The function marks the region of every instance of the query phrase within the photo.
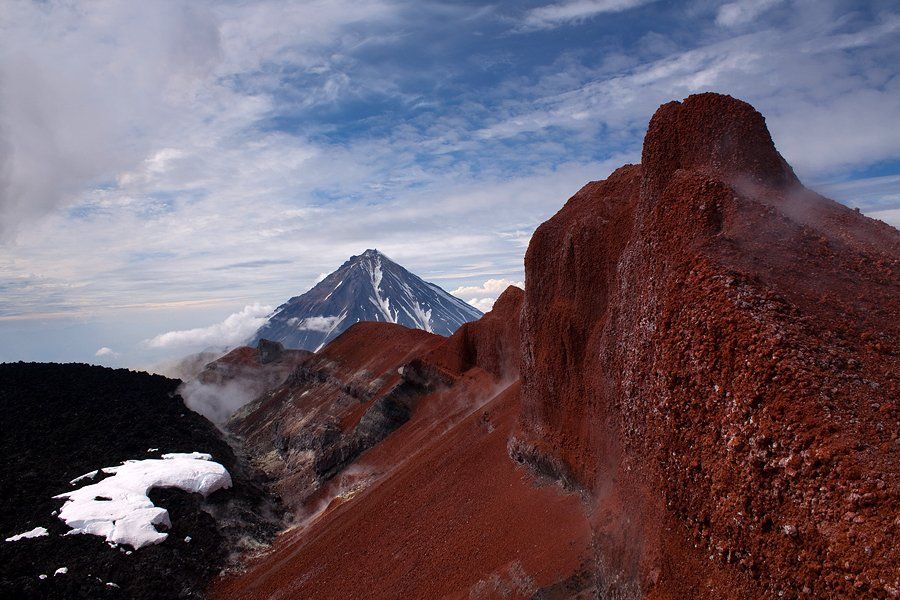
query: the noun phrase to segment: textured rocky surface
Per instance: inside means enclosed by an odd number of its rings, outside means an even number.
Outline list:
[[[352,327],[303,367],[281,391],[240,413],[230,424],[262,453],[269,452],[283,493],[297,513],[296,526],[281,535],[271,554],[251,563],[247,573],[219,581],[213,589],[213,597],[275,598],[296,596],[321,598],[380,597],[561,598],[594,590],[589,527],[580,495],[563,489],[509,459],[508,440],[519,413],[518,358],[518,320],[524,294],[519,288],[509,288],[481,320],[464,325],[449,339],[389,324],[365,323]],[[341,461],[334,461],[335,451],[361,435],[370,442],[363,453],[339,454]],[[282,447],[272,449],[272,430]]]
[[[480,318],[481,312],[435,285],[423,280],[376,250],[371,249],[350,259],[307,292],[291,299],[276,310],[267,323],[258,330],[249,345],[254,345],[263,338],[283,343],[286,347],[317,351],[356,323],[372,321],[398,324],[449,337],[461,324]]]
[[[407,420],[422,384],[403,377],[398,370],[412,359],[444,341],[441,337],[420,330],[384,323],[363,322],[354,326],[295,370],[282,385],[263,395],[237,412],[228,423],[228,428],[241,438],[259,466],[277,480],[277,489],[288,504],[296,508],[320,489],[322,484],[366,449],[374,445]]]
[[[268,555],[250,564],[246,573],[215,582],[213,597],[277,598],[281,597],[658,598],[879,598],[900,596],[897,570],[900,485],[897,399],[900,394],[900,233],[803,188],[774,146],[761,116],[747,104],[720,94],[703,94],[661,107],[649,124],[641,165],[625,165],[603,181],[589,183],[534,234],[526,256],[527,293],[510,288],[483,319],[463,325],[448,339],[387,324],[369,323],[352,327],[294,373],[283,386],[244,409],[232,422],[279,484],[298,518]]]
[[[583,487],[593,499],[592,520],[601,585],[607,593],[638,597],[884,597],[898,594],[898,418],[900,314],[900,236],[896,230],[803,189],[773,146],[762,117],[747,104],[726,96],[706,94],[662,106],[650,122],[640,166],[623,166],[605,181],[588,184],[535,233],[526,257],[527,292],[523,314],[523,446],[564,479]]]
[[[235,552],[258,550],[273,539],[280,508],[271,503],[260,482],[235,454],[212,424],[186,408],[175,392],[179,382],[155,375],[76,364],[0,363],[0,422],[4,431],[0,439],[0,541],[38,526],[47,528],[48,536],[0,543],[0,598],[200,598],[209,580],[227,566]],[[126,545],[111,549],[103,538],[91,535],[65,535],[70,529],[54,514],[65,501],[52,496],[78,488],[69,482],[87,472],[133,459],[157,458],[168,452],[206,452],[229,471],[235,487],[217,491],[206,498],[179,490],[155,489],[148,494],[154,505],[168,509],[171,524],[166,541],[134,551]],[[67,572],[54,575],[62,567]]]

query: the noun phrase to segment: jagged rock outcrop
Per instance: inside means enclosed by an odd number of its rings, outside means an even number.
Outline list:
[[[896,230],[804,189],[773,146],[762,116],[746,103],[719,94],[704,94],[662,106],[652,120],[643,146],[642,165],[623,166],[604,181],[589,183],[534,234],[526,256],[527,287],[522,320],[523,419],[516,443],[590,496],[598,589],[618,597],[699,598],[796,597],[882,597],[900,594],[896,569],[900,462],[897,443],[900,319],[900,236]]]
[[[476,366],[501,380],[517,380],[520,358],[519,317],[525,293],[518,287],[510,286],[497,299],[491,311],[479,320],[463,324],[446,342],[424,359],[457,374],[463,373]]]
[[[380,441],[408,419],[422,384],[406,380],[400,372],[403,365],[443,342],[444,338],[423,331],[386,323],[362,322],[352,327],[321,351],[299,365],[280,386],[275,387],[238,411],[228,422],[228,428],[243,439],[260,467],[278,480],[276,487],[288,504],[297,508],[318,492],[324,483],[363,452]]]

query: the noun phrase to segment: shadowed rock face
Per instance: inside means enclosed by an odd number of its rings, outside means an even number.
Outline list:
[[[264,339],[260,339],[257,345],[257,348],[259,355],[258,359],[261,364],[267,364],[277,360],[283,356],[284,352],[284,348],[283,344]]]
[[[604,181],[589,183],[534,234],[526,256],[527,289],[523,311],[523,408],[521,454],[556,466],[593,496],[595,544],[602,588],[627,596],[732,598],[809,594],[820,597],[870,597],[896,593],[898,472],[896,436],[900,328],[900,236],[897,231],[804,189],[775,149],[761,116],[747,104],[722,95],[704,94],[662,106],[650,122],[640,166],[624,166]]]

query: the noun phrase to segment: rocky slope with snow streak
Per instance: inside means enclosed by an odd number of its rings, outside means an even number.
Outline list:
[[[289,300],[278,308],[266,324],[258,330],[248,345],[255,346],[261,338],[281,342],[285,347],[317,351],[355,323],[367,321],[394,323],[448,337],[464,323],[478,319],[483,313],[438,287],[418,277],[376,250],[371,249],[358,256],[353,256],[338,269],[307,292]]]
[[[32,599],[105,598],[203,598],[206,584],[222,570],[238,550],[255,550],[273,539],[277,524],[270,514],[282,511],[267,495],[262,484],[206,419],[186,408],[176,391],[180,381],[143,373],[78,364],[0,363],[0,531],[0,598]]]

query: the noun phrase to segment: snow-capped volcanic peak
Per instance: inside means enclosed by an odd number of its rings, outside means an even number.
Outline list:
[[[339,335],[353,324],[362,321],[376,321],[396,323],[412,328],[417,328],[448,337],[463,323],[481,318],[481,312],[435,285],[421,279],[376,250],[371,249],[358,256],[353,256],[338,269],[304,294],[293,298],[278,308],[266,324],[257,331],[250,344],[254,344],[262,338],[282,342],[286,347],[317,350]]]

